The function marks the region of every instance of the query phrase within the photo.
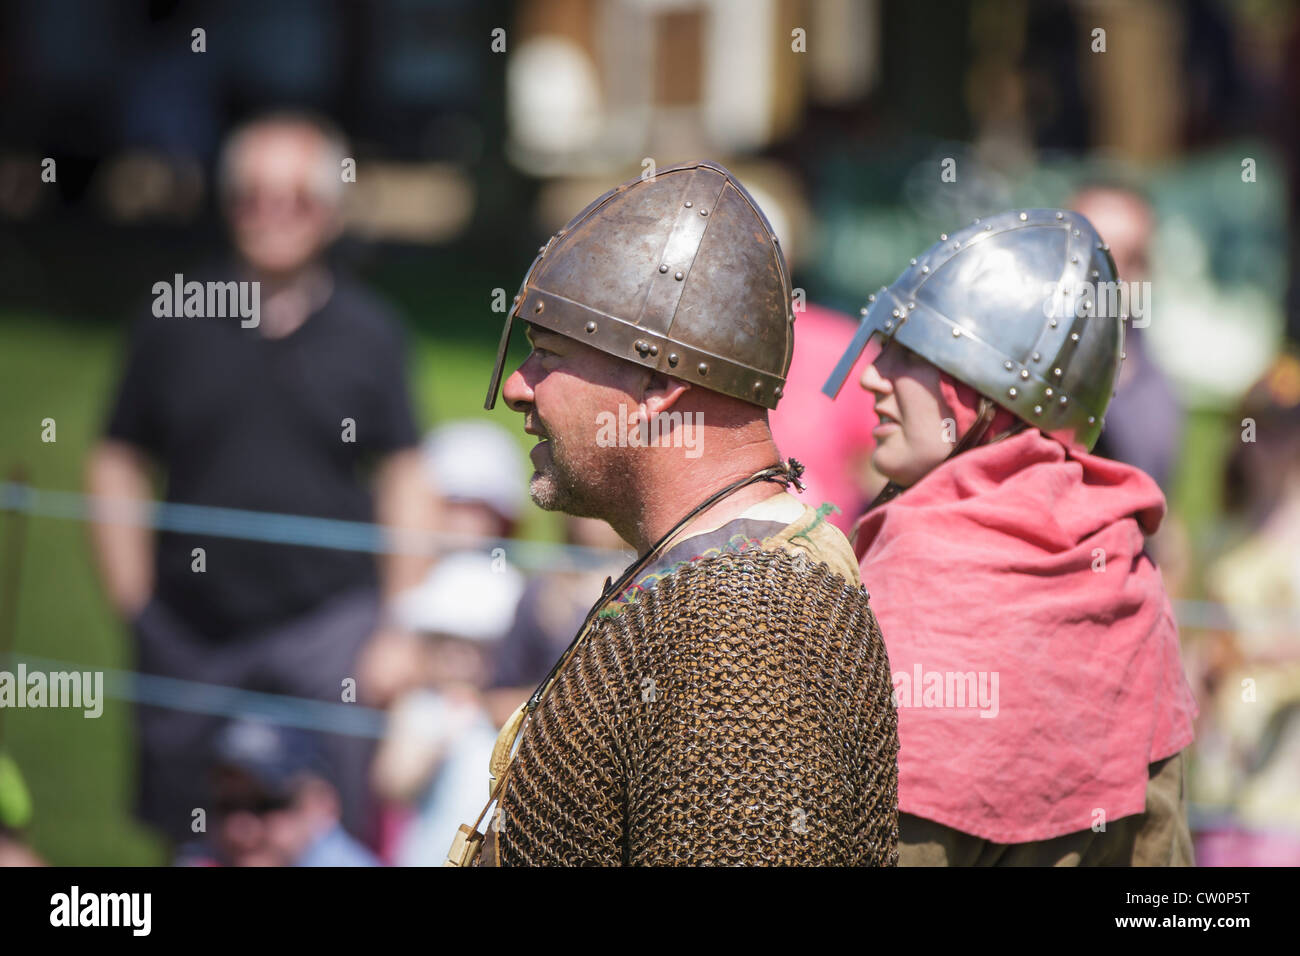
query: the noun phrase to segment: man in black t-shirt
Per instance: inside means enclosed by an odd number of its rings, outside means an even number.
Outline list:
[[[237,257],[229,267],[156,284],[153,315],[137,322],[107,427],[88,464],[88,491],[103,499],[153,498],[150,465],[160,465],[168,502],[427,528],[430,500],[423,485],[398,321],[375,297],[325,267],[324,252],[340,231],[342,139],[325,124],[305,116],[282,114],[253,122],[232,135],[223,154],[220,184]],[[382,601],[421,580],[427,562],[415,555],[376,556],[359,551],[168,531],[157,534],[133,524],[101,520],[92,526],[100,571],[111,601],[137,634],[139,669],[146,673],[340,702],[368,637],[387,641]],[[210,744],[222,719],[199,713],[143,707],[137,712],[141,745],[140,815],[171,836],[189,837],[193,810],[202,806]],[[356,833],[365,823],[365,775],[371,744],[361,738],[330,734],[322,741],[343,800],[345,824]],[[212,310],[212,295],[188,301],[190,288],[210,288],[218,283],[237,283],[242,309]],[[274,538],[288,530],[270,517],[257,528]]]

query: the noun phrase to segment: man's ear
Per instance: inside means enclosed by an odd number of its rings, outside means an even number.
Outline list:
[[[687,382],[659,372],[652,372],[644,389],[642,401],[651,416],[669,411],[692,386]]]

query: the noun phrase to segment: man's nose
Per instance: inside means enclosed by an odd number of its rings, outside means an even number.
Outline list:
[[[502,396],[509,408],[514,411],[521,413],[526,413],[529,407],[533,404],[534,392],[524,372],[531,357],[513,371],[506,380],[502,389]]]

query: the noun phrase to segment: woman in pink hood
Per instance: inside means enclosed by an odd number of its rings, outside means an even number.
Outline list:
[[[1091,455],[1124,351],[1117,278],[1107,248],[1084,217],[1064,210],[1027,210],[997,215],[943,237],[865,308],[861,327],[824,389],[833,397],[873,334],[882,338],[882,351],[861,377],[879,416],[873,465],[892,482],[856,525],[855,549],[890,656],[899,718],[900,863],[904,865],[1191,865],[1182,753],[1191,741],[1196,708],[1181,666],[1177,628],[1160,574],[1143,547],[1164,516],[1165,502],[1154,480],[1135,468]]]

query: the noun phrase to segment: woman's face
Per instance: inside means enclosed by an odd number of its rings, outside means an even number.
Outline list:
[[[871,462],[880,473],[902,487],[909,487],[948,457],[957,439],[954,416],[941,397],[939,369],[898,343],[891,341],[865,370],[860,382],[863,388],[875,394],[875,411],[881,421],[872,432],[877,444]]]

